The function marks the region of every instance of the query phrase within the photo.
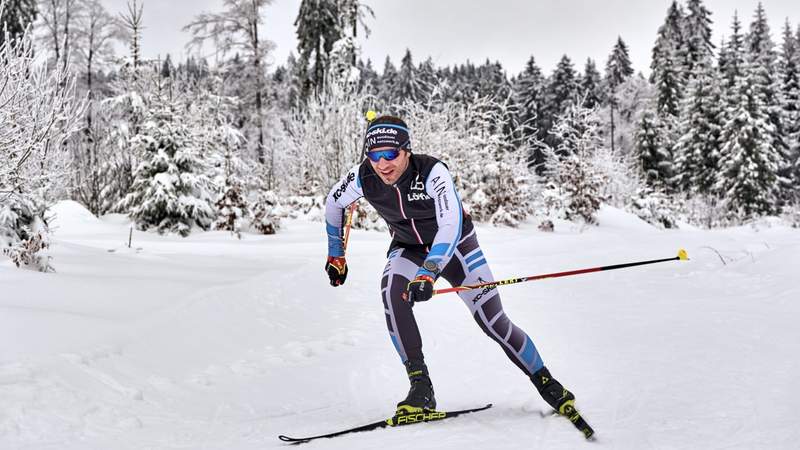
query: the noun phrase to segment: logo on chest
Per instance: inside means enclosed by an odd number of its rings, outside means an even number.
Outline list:
[[[425,191],[425,187],[424,183],[420,178],[419,173],[415,179],[410,185],[409,190],[407,194],[407,201],[412,202],[422,200],[430,200],[431,198]]]

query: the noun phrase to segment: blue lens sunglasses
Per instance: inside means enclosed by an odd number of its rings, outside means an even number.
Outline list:
[[[366,156],[373,162],[378,163],[382,157],[390,162],[395,159],[399,156],[400,150],[404,149],[408,144],[409,141],[406,142],[395,148],[390,148],[382,150],[371,151],[365,152]]]

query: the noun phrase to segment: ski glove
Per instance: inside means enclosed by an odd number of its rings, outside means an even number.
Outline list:
[[[427,275],[419,275],[408,284],[406,293],[403,299],[409,302],[428,301],[433,295],[434,279]]]
[[[329,277],[331,286],[337,287],[345,283],[348,271],[346,261],[344,257],[337,257],[329,256],[325,265],[325,269]]]

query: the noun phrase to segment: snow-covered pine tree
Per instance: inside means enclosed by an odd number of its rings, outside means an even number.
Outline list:
[[[611,53],[608,58],[605,68],[605,80],[606,86],[611,92],[615,89],[631,76],[635,73],[634,72],[630,58],[628,48],[626,44],[619,35],[618,39],[613,48]]]
[[[189,121],[181,115],[180,107],[177,102],[162,98],[151,103],[140,130],[131,140],[134,150],[144,156],[134,171],[131,190],[120,203],[118,208],[127,211],[140,230],[154,229],[160,233],[175,232],[187,237],[194,225],[207,230],[215,217],[210,189],[210,182],[203,172],[201,164],[198,160],[199,144],[188,125]]]
[[[738,101],[726,115],[728,118],[722,129],[721,137],[720,172],[714,187],[725,203],[731,219],[744,220],[757,216],[779,212],[780,189],[778,171],[782,163],[782,156],[777,148],[772,145],[774,129],[770,121],[762,90],[758,88],[760,73],[757,61],[748,61],[743,74],[738,79],[734,91],[739,93]]]
[[[678,128],[683,133],[673,148],[675,178],[672,184],[681,190],[693,193],[709,193],[716,181],[720,151],[720,140],[722,109],[722,94],[720,88],[720,81],[716,71],[712,66],[712,61],[708,58],[694,64],[694,73],[691,75],[686,97],[683,102]]]
[[[563,55],[553,73],[548,80],[546,89],[544,106],[542,109],[542,119],[540,123],[543,128],[541,132],[546,132],[544,142],[554,148],[559,146],[558,135],[550,132],[558,117],[566,112],[575,102],[580,100],[578,96],[579,87],[577,83],[577,76],[569,56]]]
[[[407,101],[414,102],[421,101],[423,96],[424,88],[418,76],[416,67],[415,67],[410,50],[406,49],[404,56],[401,61],[401,64],[396,76],[391,95],[396,102],[401,103]]]
[[[648,185],[658,189],[663,189],[669,185],[669,180],[672,175],[672,160],[664,135],[665,131],[661,124],[657,113],[653,110],[646,110],[640,119],[634,140],[644,176]]]
[[[683,27],[685,14],[682,8],[678,5],[677,1],[673,1],[668,10],[665,22],[658,30],[658,36],[652,54],[650,81],[657,87],[657,111],[662,120],[667,114],[677,118],[679,112],[680,101],[683,96],[684,84],[684,65],[686,60],[684,31]]]
[[[419,64],[417,71],[419,81],[422,87],[422,99],[426,99],[430,97],[438,87],[440,82],[437,75],[435,65],[432,58],[428,57],[426,60]]]
[[[744,37],[741,31],[741,23],[738,17],[738,13],[735,13],[731,27],[731,35],[728,41],[722,43],[718,63],[718,67],[724,82],[723,86],[726,93],[732,90],[736,83],[736,81],[743,73],[745,62]]]
[[[314,92],[320,92],[328,75],[328,60],[335,42],[342,38],[343,32],[339,18],[338,2],[334,0],[302,0],[297,17],[294,22],[298,42],[299,62],[303,70],[304,78],[303,88],[301,98],[307,100]]]
[[[607,100],[609,113],[609,121],[610,127],[608,135],[610,139],[611,151],[615,153],[616,149],[617,121],[615,117],[615,112],[618,108],[617,95],[617,88],[633,75],[633,70],[629,55],[627,46],[619,35],[618,38],[607,61],[605,69],[605,91],[604,96]]]
[[[540,69],[532,55],[527,62],[523,71],[515,80],[513,90],[519,110],[519,120],[523,136],[528,140],[533,139],[541,140],[539,122],[542,118],[542,109],[544,101],[545,80]],[[543,161],[541,150],[533,147],[529,156],[529,161],[535,166],[540,166]]]
[[[779,167],[782,199],[786,199],[791,188],[789,181],[785,176],[789,174],[790,160],[789,148],[786,141],[785,123],[783,103],[781,92],[777,55],[763,5],[759,3],[745,41],[746,56],[750,63],[750,69],[755,71],[754,87],[759,90],[772,128],[771,145],[777,150],[780,157]]]
[[[545,176],[551,188],[555,189],[563,209],[564,218],[568,220],[581,219],[590,225],[596,223],[595,215],[604,199],[603,188],[607,181],[605,175],[593,162],[593,155],[600,150],[603,144],[600,134],[600,126],[594,111],[573,103],[557,120],[551,132],[556,135],[557,147],[545,146]]]
[[[394,92],[396,92],[396,88],[398,73],[396,68],[387,54],[382,73],[380,77],[378,94],[380,103],[385,107],[397,103],[398,99],[394,98]]]
[[[599,71],[597,70],[596,63],[591,58],[587,58],[584,68],[584,73],[580,80],[580,87],[579,94],[584,100],[583,106],[590,109],[597,107],[603,100],[604,96],[602,90],[602,80]]]
[[[7,40],[16,40],[22,37],[25,32],[27,27],[35,22],[38,12],[36,0],[4,0],[2,9],[0,7],[0,46]]]
[[[793,180],[795,198],[800,201],[800,43],[794,33],[787,19],[783,32],[783,40],[779,63],[784,116],[786,141],[789,152],[790,173],[786,174],[787,178]]]
[[[695,67],[699,64],[705,64],[713,58],[714,46],[711,40],[712,31],[710,26],[713,22],[710,17],[711,13],[703,4],[702,0],[687,0],[687,13],[684,19],[684,26],[686,53],[685,72],[690,79],[696,72]]]
[[[373,67],[371,59],[367,59],[365,64],[360,58],[358,66],[360,78],[359,77],[358,91],[373,95],[377,95],[380,81],[380,77]]]

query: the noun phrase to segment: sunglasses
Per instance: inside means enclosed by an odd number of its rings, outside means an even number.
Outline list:
[[[391,161],[395,159],[399,156],[401,150],[409,143],[407,142],[395,148],[390,148],[382,150],[371,151],[365,152],[366,156],[373,162],[378,163],[382,157],[388,161]]]

